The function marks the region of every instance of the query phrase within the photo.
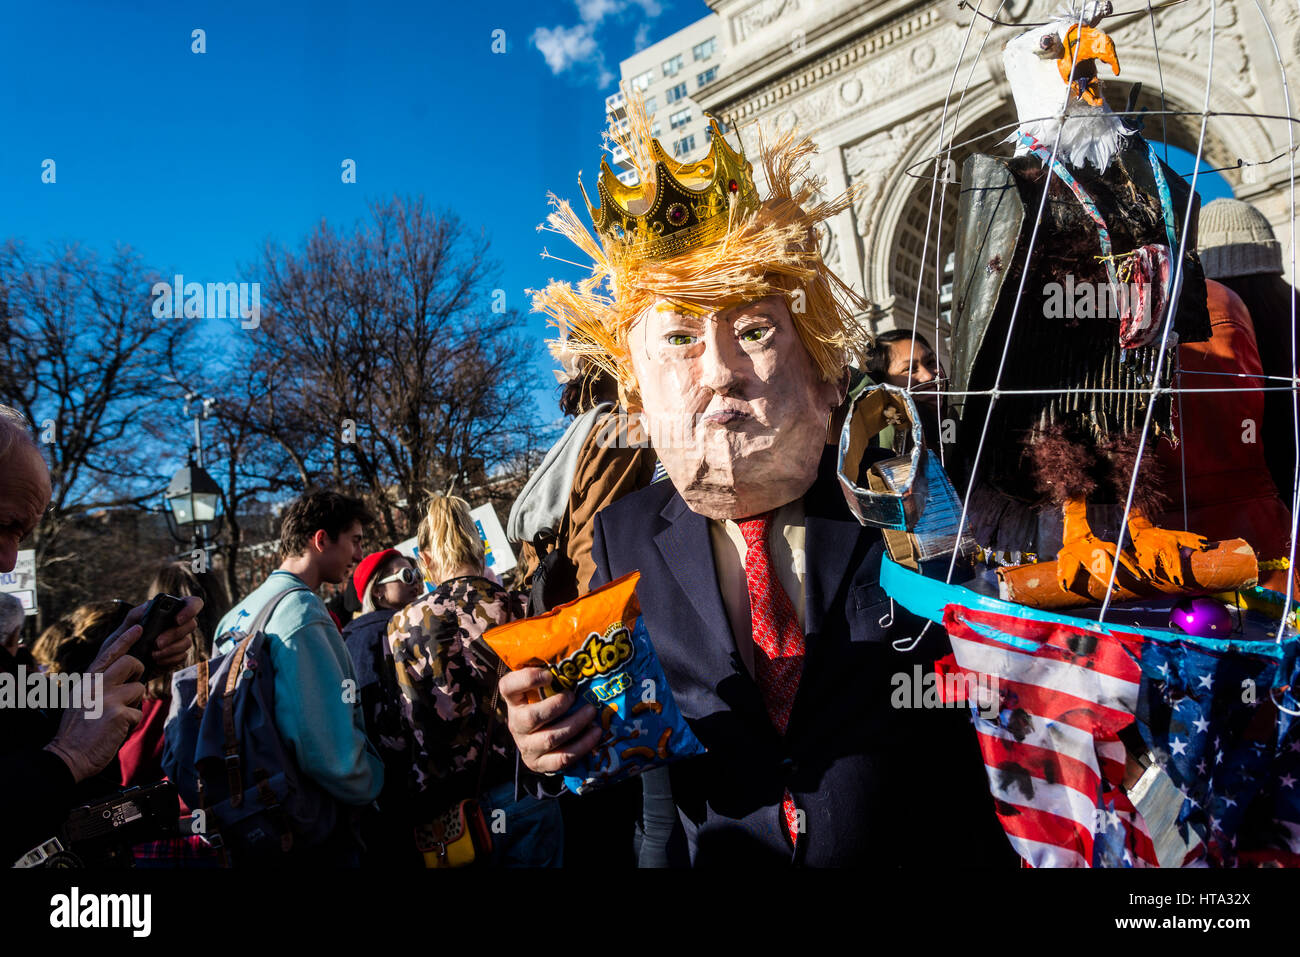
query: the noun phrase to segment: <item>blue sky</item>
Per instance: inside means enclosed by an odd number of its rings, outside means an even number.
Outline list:
[[[553,276],[573,279],[577,270],[539,256],[544,245],[568,257],[565,241],[534,229],[545,218],[547,190],[576,201],[579,169],[591,179],[598,166],[604,95],[614,91],[620,59],[708,14],[704,0],[558,0],[463,3],[323,2],[123,3],[10,3],[0,17],[0,114],[5,120],[0,158],[0,238],[17,237],[35,245],[75,239],[101,251],[126,242],[163,273],[181,272],[192,281],[256,281],[254,265],[265,239],[297,246],[320,219],[351,225],[373,198],[419,193],[490,235],[510,306],[529,309],[524,292]],[[531,314],[528,328],[538,342],[539,408],[548,420],[557,415],[543,318]],[[357,161],[357,184],[340,182],[343,159]],[[55,159],[57,183],[41,183],[41,162]],[[206,53],[191,53],[191,30],[206,31]],[[506,54],[492,53],[493,30],[505,30]],[[1202,197],[1217,195],[1203,183]]]
[[[543,246],[570,257],[562,239],[535,231],[547,213],[546,191],[577,199],[576,173],[598,168],[604,97],[615,90],[619,60],[709,13],[702,0],[611,0],[451,3],[284,3],[56,2],[6,5],[0,16],[0,116],[5,117],[0,159],[0,238],[18,237],[36,245],[73,239],[103,251],[125,241],[150,265],[201,282],[258,279],[252,267],[266,238],[296,246],[323,217],[336,225],[353,223],[373,198],[418,193],[490,235],[509,305],[528,311],[524,290],[577,271],[539,256]],[[539,402],[547,419],[557,415],[543,318],[531,314],[528,325],[538,345]],[[191,53],[191,30],[206,30],[206,54]],[[357,184],[341,183],[341,162],[356,160]],[[41,183],[41,162],[55,159],[57,183]],[[493,30],[505,30],[506,54],[492,53]]]

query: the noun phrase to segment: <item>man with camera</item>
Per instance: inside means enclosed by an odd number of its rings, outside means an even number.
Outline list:
[[[0,821],[0,867],[13,861],[36,845],[57,834],[76,801],[76,784],[106,768],[141,715],[138,705],[145,687],[138,680],[145,670],[144,663],[127,654],[141,636],[146,604],[133,609],[116,632],[106,639],[86,678],[103,675],[99,701],[81,701],[81,706],[65,709],[56,726],[43,709],[25,707],[20,693],[10,707],[0,707]],[[19,544],[36,528],[51,498],[50,474],[22,416],[8,406],[0,406],[0,572],[15,568]],[[189,598],[176,616],[175,625],[162,631],[155,643],[152,664],[164,672],[183,662],[202,601]],[[17,683],[19,658],[0,649],[0,674]]]

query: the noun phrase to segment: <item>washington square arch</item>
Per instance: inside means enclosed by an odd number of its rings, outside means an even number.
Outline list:
[[[946,352],[948,284],[962,161],[974,151],[1010,155],[1015,111],[1000,59],[1005,41],[1062,11],[1062,0],[922,0],[709,0],[727,32],[726,75],[698,97],[701,106],[735,126],[779,131],[796,125],[815,139],[827,192],[834,195],[853,182],[865,184],[852,209],[837,217],[821,240],[827,260],[872,303],[872,331],[914,324],[931,336],[938,328],[941,353]],[[1292,147],[1300,138],[1300,126],[1263,115],[1300,115],[1300,11],[1295,0],[1184,0],[1172,3],[1114,0],[1114,14],[1101,24],[1115,42],[1122,73],[1115,79],[1102,72],[1111,109],[1127,110],[1132,91],[1141,84],[1133,109],[1150,111],[1142,119],[1144,136],[1195,152],[1206,111],[1202,164],[1220,170],[1236,197],[1256,205],[1272,222],[1290,273]],[[995,25],[972,12],[973,7],[1007,25]],[[1213,73],[1206,85],[1213,43]]]

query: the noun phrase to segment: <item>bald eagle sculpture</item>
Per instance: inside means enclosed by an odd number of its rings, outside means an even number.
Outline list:
[[[973,528],[982,546],[994,551],[1039,551],[1025,516],[1053,507],[1063,516],[1056,574],[1062,589],[1078,591],[1080,574],[1109,582],[1115,560],[1131,575],[1183,584],[1182,549],[1205,549],[1208,543],[1193,533],[1161,529],[1151,522],[1163,505],[1153,443],[1172,434],[1171,396],[1151,389],[1173,383],[1177,344],[1210,338],[1205,283],[1193,233],[1186,236],[1178,290],[1179,245],[1189,202],[1193,206],[1189,230],[1196,229],[1198,197],[1102,99],[1098,63],[1119,74],[1115,45],[1097,25],[1111,10],[1108,2],[1036,27],[1006,43],[1003,60],[1018,114],[1014,159],[975,154],[964,163],[958,221],[953,321],[954,392],[997,390],[972,491]],[[1124,504],[1135,468],[1138,474],[1125,549],[1095,535],[1088,521],[1086,504]],[[988,396],[959,396],[963,455],[971,462],[985,430]],[[1139,440],[1151,402],[1155,406],[1144,455],[1138,456]],[[1171,335],[1164,337],[1168,304],[1177,295]],[[1041,219],[1028,263],[1030,240],[1041,205]]]

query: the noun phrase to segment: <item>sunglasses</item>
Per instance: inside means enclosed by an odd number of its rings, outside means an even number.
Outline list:
[[[402,568],[397,572],[385,578],[378,580],[375,584],[382,585],[396,581],[400,581],[404,584],[409,585],[414,585],[419,581],[419,577],[414,569],[408,566]]]

